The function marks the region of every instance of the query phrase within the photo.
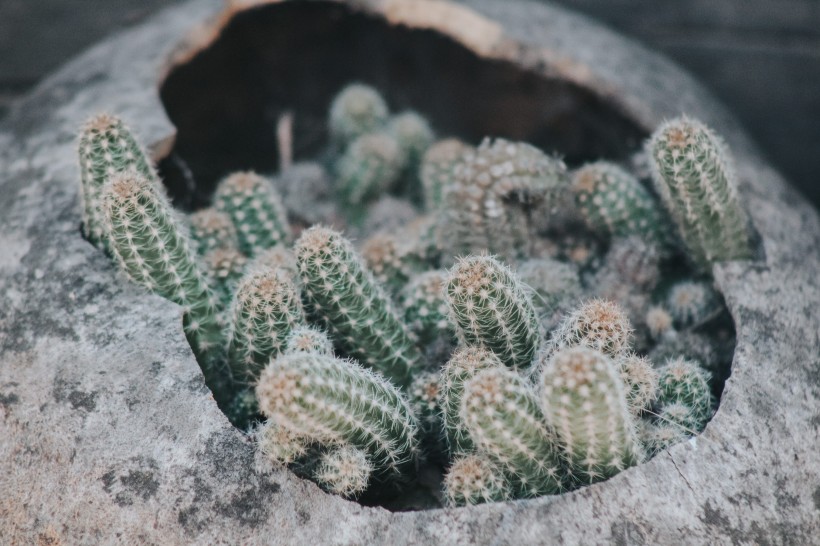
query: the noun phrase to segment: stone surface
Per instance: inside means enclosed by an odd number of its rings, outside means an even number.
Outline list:
[[[317,487],[263,461],[217,409],[181,331],[179,308],[124,281],[110,262],[80,237],[74,132],[85,117],[104,109],[124,116],[146,142],[158,142],[173,133],[155,91],[169,54],[192,25],[218,13],[218,0],[193,0],[100,44],[60,70],[14,107],[0,130],[0,461],[0,542],[7,544],[191,543],[294,544],[485,544],[550,542],[587,543],[813,543],[820,537],[820,280],[820,219],[766,164],[726,113],[690,79],[658,57],[555,7],[523,1],[466,1],[479,15],[497,21],[497,32],[459,38],[486,56],[517,61],[528,68],[593,89],[646,129],[683,110],[718,127],[736,152],[743,196],[763,243],[765,256],[760,262],[721,264],[714,273],[737,325],[738,345],[720,409],[703,434],[609,480],[563,496],[469,508],[402,513],[364,507],[321,492]],[[359,5],[386,12],[391,20],[448,30],[463,21],[463,12],[441,12],[424,0],[357,1]]]

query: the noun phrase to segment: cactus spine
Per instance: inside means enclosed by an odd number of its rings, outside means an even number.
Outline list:
[[[370,477],[373,472],[373,466],[364,451],[350,446],[340,446],[325,453],[320,457],[318,466],[314,474],[315,480],[328,491],[346,498],[354,498],[363,492],[367,487]]]
[[[262,371],[256,389],[260,410],[278,426],[323,443],[346,443],[367,453],[378,476],[388,479],[398,479],[412,470],[417,452],[417,423],[407,402],[397,388],[378,374],[365,369],[354,362],[315,353],[293,353],[282,355],[275,359]]]
[[[273,422],[268,421],[255,430],[254,436],[258,449],[273,463],[279,465],[289,465],[308,454],[309,439],[299,435],[288,429],[277,426]]]
[[[616,362],[621,380],[624,387],[627,405],[631,413],[636,416],[647,410],[658,395],[659,383],[659,377],[648,358],[634,354],[630,354],[620,358]]]
[[[456,458],[448,470],[444,480],[444,495],[448,506],[461,506],[502,501],[512,498],[512,494],[508,480],[499,467],[478,454],[466,454]]]
[[[365,268],[349,242],[339,233],[327,228],[316,226],[305,231],[295,245],[298,266],[301,277],[303,293],[309,314],[322,323],[334,336],[335,341],[349,354],[369,366],[377,369],[400,386],[408,386],[413,369],[420,364],[421,356],[408,334],[406,327],[400,320],[388,297]]]
[[[559,438],[559,443],[570,466],[570,474],[581,483],[592,483],[608,478],[627,468],[640,462],[641,456],[634,421],[628,409],[624,390],[614,363],[610,358],[596,350],[583,347],[577,347],[558,351],[544,369],[541,379],[541,404],[547,421],[555,430]]]
[[[522,369],[529,367],[541,341],[537,317],[529,295],[524,287],[510,269],[490,256],[469,256],[459,260],[450,273],[446,293],[452,319],[457,328],[458,337],[463,344],[484,346],[494,352],[506,366]]]
[[[696,120],[680,117],[660,125],[647,144],[654,183],[673,219],[694,263],[707,270],[713,262],[751,258],[753,254],[748,229],[748,217],[739,202],[737,194],[737,182],[731,157],[722,139],[706,126]]]

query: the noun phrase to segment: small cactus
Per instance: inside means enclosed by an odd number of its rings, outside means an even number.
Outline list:
[[[687,439],[690,435],[685,429],[673,422],[668,422],[661,419],[654,423],[644,423],[639,429],[639,436],[647,454],[650,457],[655,455],[661,451],[670,447]]]
[[[448,340],[455,337],[455,331],[449,317],[449,309],[445,294],[445,288],[447,280],[447,272],[442,270],[436,270],[419,274],[413,277],[401,292],[399,298],[403,312],[404,321],[415,335],[421,345],[427,346],[441,339]]]
[[[622,237],[632,235],[638,235],[661,248],[666,247],[671,241],[664,216],[658,204],[650,194],[636,178],[615,164],[601,161],[584,166],[575,173],[572,184],[576,204],[588,226],[594,231],[607,237]]]
[[[411,339],[406,326],[402,323],[388,297],[365,267],[349,242],[339,233],[327,228],[316,226],[305,231],[294,246],[308,313],[323,324],[333,335],[335,340],[344,351],[368,366],[376,368],[399,386],[408,386],[413,369],[420,364],[421,356]]]
[[[376,233],[365,241],[361,249],[361,253],[368,267],[376,279],[392,293],[396,293],[402,289],[415,274],[425,271],[429,268],[421,249],[412,239],[408,239],[405,234],[399,235],[394,235],[386,233]]]
[[[333,346],[327,334],[315,327],[304,325],[298,325],[293,327],[287,337],[284,352],[287,353],[314,353],[329,356],[333,356]]]
[[[444,495],[447,505],[454,507],[459,506],[469,506],[483,503],[504,501],[512,498],[512,493],[509,482],[499,467],[485,458],[477,454],[465,454],[457,457],[448,470],[444,478]]]
[[[354,140],[336,163],[337,189],[340,198],[347,205],[354,207],[354,212],[363,205],[374,200],[391,189],[401,173],[402,157],[400,148],[394,137],[386,132],[365,134]],[[353,217],[353,223],[360,223],[359,218]]]
[[[682,117],[663,123],[646,143],[654,182],[657,190],[675,222],[692,261],[706,270],[715,262],[751,258],[753,254],[746,213],[741,206],[737,193],[737,182],[732,159],[723,140],[704,124],[692,119]]]
[[[220,311],[229,309],[237,284],[244,274],[248,265],[248,259],[234,247],[220,247],[209,251],[202,259],[202,263],[205,265],[207,278],[217,298]]]
[[[535,307],[541,316],[541,321],[546,330],[552,330],[566,313],[572,310],[579,304],[582,297],[583,291],[577,268],[575,265],[548,258],[524,260],[516,269],[516,273],[523,283],[534,291],[532,299]]]
[[[219,183],[215,196],[215,207],[229,216],[236,227],[240,251],[252,258],[261,251],[284,243],[288,243],[291,237],[285,209],[280,198],[268,180],[252,172],[239,172],[229,176]]]
[[[704,370],[695,362],[681,358],[668,361],[660,370],[658,404],[661,409],[661,416],[669,418],[662,412],[670,406],[677,404],[683,406],[683,411],[675,411],[674,423],[682,426],[693,433],[700,432],[711,417],[715,403],[709,384],[710,374]]]
[[[436,444],[441,437],[442,431],[442,425],[440,416],[439,399],[440,389],[439,374],[435,372],[424,372],[417,375],[413,380],[407,391],[410,404],[418,420],[422,434],[432,444]]]
[[[702,281],[682,281],[677,283],[670,289],[666,302],[666,307],[674,320],[675,325],[680,328],[684,328],[696,325],[714,315],[721,307],[718,295],[709,283]]]
[[[552,343],[555,349],[583,346],[598,350],[611,357],[616,358],[630,350],[631,324],[621,308],[615,303],[599,299],[595,299],[587,302],[570,314],[553,334]]]
[[[521,369],[528,368],[539,347],[541,338],[538,321],[530,296],[521,283],[508,267],[489,256],[470,256],[460,260],[452,269],[446,287],[446,294],[451,316],[461,342],[468,345],[478,345],[486,347],[495,353],[506,366]]]
[[[384,100],[378,92],[371,87],[359,83],[349,85],[340,91],[333,100],[331,105],[328,124],[331,137],[339,146],[344,146],[361,136],[379,129],[386,123],[388,116],[388,108]]]
[[[223,248],[238,249],[238,240],[235,226],[228,215],[213,208],[209,207],[191,214],[188,218],[189,222],[191,239],[195,243],[197,254],[203,256],[213,250]]]
[[[659,377],[648,358],[632,354],[619,358],[616,362],[620,378],[625,388],[625,395],[628,408],[633,415],[638,416],[650,407],[651,403],[657,398],[659,386]]]
[[[465,384],[461,406],[460,417],[476,447],[509,474],[519,497],[532,497],[547,494],[555,494],[564,490],[565,469],[562,463],[554,434],[547,426],[537,398],[527,381],[511,370],[501,367],[493,367],[480,372]]]
[[[268,269],[281,269],[292,278],[297,278],[298,271],[295,256],[291,250],[282,244],[277,246],[261,251],[249,262],[246,268],[247,271],[254,271]]]
[[[450,452],[455,454],[473,452],[474,445],[468,434],[465,426],[460,417],[461,406],[464,390],[464,385],[477,374],[483,370],[495,367],[502,367],[503,365],[496,355],[487,349],[469,346],[458,349],[447,363],[441,370],[439,384],[439,404],[444,428]]]
[[[331,223],[338,222],[340,215],[337,204],[334,199],[335,195],[331,178],[324,167],[320,163],[310,162],[300,162],[294,164],[274,178],[274,185],[281,197],[291,223],[304,227],[321,223]]]
[[[570,466],[570,471],[574,478],[583,483],[590,484],[610,477],[641,461],[641,451],[637,439],[635,424],[628,408],[623,386],[614,362],[601,352],[583,346],[558,351],[544,369],[541,379],[541,404],[546,420],[558,435],[559,443]]]
[[[427,149],[422,159],[420,173],[424,200],[425,210],[429,212],[438,210],[444,203],[444,189],[454,184],[454,172],[457,164],[466,153],[474,151],[474,148],[455,138],[444,140],[438,141]]]
[[[417,424],[409,405],[398,389],[380,375],[363,368],[354,362],[316,353],[293,353],[281,355],[273,360],[263,371],[256,386],[256,393],[260,409],[276,425],[322,443],[345,443],[364,451],[374,466],[374,473],[385,479],[400,479],[412,471],[417,453]]]
[[[119,118],[106,114],[100,114],[87,121],[81,130],[78,145],[81,180],[81,193],[83,209],[83,230],[87,239],[98,248],[108,248],[106,229],[106,222],[103,209],[102,195],[104,184],[117,174],[132,172],[159,186],[157,176],[153,166],[142,147],[123,122]]]
[[[661,306],[651,306],[648,310],[644,321],[648,329],[650,335],[652,339],[657,341],[662,339],[674,332],[673,327],[673,320],[669,312]]]
[[[274,464],[283,466],[291,464],[308,454],[309,439],[299,435],[290,430],[277,426],[269,420],[255,430],[253,436],[258,449]]]
[[[696,361],[707,370],[717,370],[723,361],[721,348],[719,342],[706,334],[687,331],[679,331],[670,330],[647,355],[654,363],[661,363],[679,358],[683,358]]]
[[[236,291],[231,311],[232,317],[228,350],[229,362],[234,379],[248,384],[252,383],[271,358],[275,358],[284,349],[286,341],[292,330],[303,321],[303,313],[298,291],[286,274],[280,270],[263,270],[250,273],[241,280]]]
[[[316,482],[328,491],[346,498],[354,498],[361,494],[367,487],[373,470],[373,465],[368,459],[367,454],[360,449],[350,446],[339,446],[321,455],[313,476]]]
[[[398,144],[404,169],[412,173],[416,172],[423,156],[434,140],[434,134],[427,120],[417,113],[412,111],[407,111],[392,116],[387,122],[387,132],[392,135]]]

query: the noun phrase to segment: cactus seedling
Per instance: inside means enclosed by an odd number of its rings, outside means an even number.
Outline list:
[[[737,182],[732,159],[723,140],[704,124],[685,117],[680,117],[662,124],[648,141],[647,146],[655,186],[673,219],[694,263],[707,270],[713,262],[751,258],[753,253],[748,228],[748,218],[739,201],[737,193]]]
[[[539,325],[531,299],[524,287],[510,269],[490,256],[469,256],[460,260],[451,270],[446,289],[446,293],[452,319],[457,328],[457,335],[463,344],[484,346],[494,352],[505,365],[522,370],[530,365],[540,343]]]
[[[365,134],[354,140],[336,163],[337,190],[342,201],[357,208],[375,199],[392,188],[401,173],[402,161],[401,149],[393,136],[386,132]],[[354,216],[353,223],[359,223]]]
[[[367,487],[370,477],[373,472],[373,465],[368,459],[367,454],[360,449],[344,445],[330,450],[321,456],[317,467],[314,473],[314,479],[325,489],[330,492],[346,498],[354,498],[363,492]]]
[[[281,199],[268,180],[252,172],[239,172],[229,176],[218,185],[215,196],[215,207],[229,216],[236,227],[240,250],[249,257],[253,257],[259,252],[290,240],[291,234],[286,215]]]
[[[209,207],[193,213],[188,217],[189,221],[191,239],[195,243],[197,252],[200,256],[204,256],[210,251],[221,248],[238,248],[238,240],[235,226],[228,215],[213,208]]]
[[[581,299],[583,292],[577,268],[572,264],[548,258],[541,259],[531,259],[521,263],[516,270],[517,275],[525,285],[531,288],[534,292],[532,299],[535,307],[540,313],[542,323],[548,331],[554,328],[565,313],[575,308]]]
[[[475,149],[456,138],[450,138],[438,142],[429,147],[423,156],[420,169],[420,176],[422,185],[425,209],[429,211],[436,211],[443,205],[445,188],[454,184],[454,172],[457,164],[465,154]]]
[[[323,443],[345,443],[364,451],[374,466],[374,472],[385,479],[400,479],[412,470],[417,452],[417,424],[409,405],[397,388],[378,374],[363,368],[354,362],[314,353],[290,353],[274,358],[260,376],[256,389],[260,409],[276,425]]]
[[[329,117],[329,128],[332,139],[340,146],[344,146],[361,136],[379,129],[386,123],[388,115],[388,109],[384,100],[378,92],[371,87],[361,84],[350,84],[336,95],[331,105]]]
[[[420,364],[421,355],[409,336],[408,330],[399,318],[388,297],[364,266],[350,243],[339,233],[327,228],[316,226],[305,231],[295,245],[298,266],[301,277],[303,294],[309,314],[324,325],[333,335],[336,343],[347,353],[369,366],[377,369],[399,386],[406,386],[410,383],[412,370]]]
[[[303,325],[299,325],[292,328],[287,338],[284,352],[289,353],[296,353],[300,352],[321,354],[322,355],[333,356],[333,347],[331,342],[324,332],[312,326]]]
[[[585,346],[602,352],[611,357],[615,358],[629,350],[632,329],[629,321],[623,311],[617,304],[605,300],[595,299],[587,302],[570,314],[553,334],[553,346],[558,349],[580,346]]]
[[[456,458],[448,470],[444,480],[444,495],[448,506],[461,506],[508,500],[512,497],[509,481],[498,466],[478,454],[466,454]]]
[[[560,445],[570,465],[570,471],[574,478],[583,483],[592,483],[608,478],[627,468],[640,462],[641,456],[634,422],[628,408],[625,393],[614,362],[601,352],[585,347],[576,347],[558,351],[544,369],[540,382],[542,408],[547,421],[554,429],[558,436]]]
[[[671,421],[661,419],[655,423],[644,423],[640,430],[640,437],[648,456],[653,456],[665,449],[686,439],[690,436],[685,429]]]
[[[414,411],[419,423],[421,431],[430,444],[435,445],[442,437],[442,425],[440,415],[439,401],[440,387],[439,374],[434,372],[423,372],[416,376],[407,391],[410,404]]]
[[[672,328],[672,318],[668,311],[660,306],[653,306],[648,309],[645,320],[650,336],[656,341],[662,339],[675,331]]]

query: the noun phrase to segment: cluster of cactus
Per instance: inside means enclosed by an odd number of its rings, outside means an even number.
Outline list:
[[[570,171],[561,160],[527,143],[487,137],[475,147],[453,137],[436,141],[429,122],[414,111],[391,115],[385,99],[372,87],[353,83],[335,96],[328,115],[329,147],[316,162],[294,164],[272,178],[251,172],[228,173],[216,188],[212,206],[186,215],[173,209],[145,152],[120,119],[98,115],[83,128],[79,148],[85,236],[111,255],[131,279],[183,308],[183,326],[218,404],[235,424],[253,433],[263,457],[308,477],[327,491],[347,497],[384,501],[410,489],[453,506],[556,494],[604,480],[703,430],[714,411],[733,334],[723,302],[709,279],[711,263],[752,256],[748,222],[737,197],[735,176],[724,143],[701,123],[683,118],[664,123],[646,144],[653,187],[628,165],[600,161]],[[420,478],[430,466],[445,474],[438,486]],[[345,229],[362,241],[354,245]]]

